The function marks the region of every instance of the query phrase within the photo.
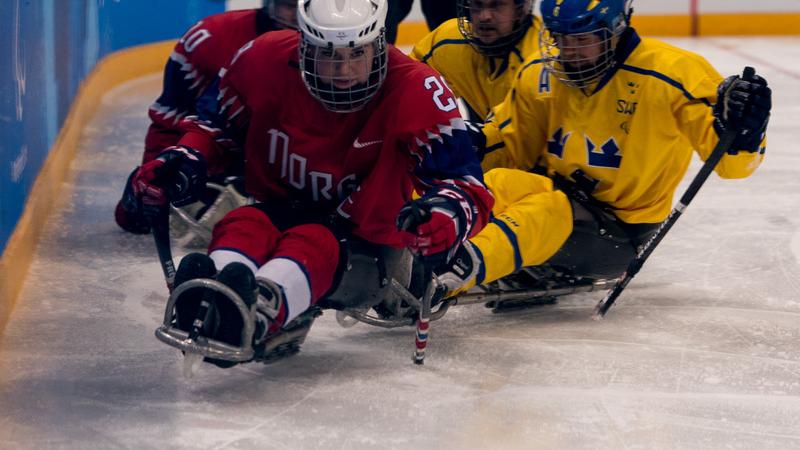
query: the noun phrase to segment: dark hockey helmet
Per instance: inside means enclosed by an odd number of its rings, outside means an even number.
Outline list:
[[[532,12],[534,0],[457,0],[457,17],[459,30],[475,49],[488,56],[502,56],[508,54],[511,50],[523,37],[533,22]]]
[[[614,57],[619,37],[629,26],[632,11],[631,0],[542,0],[541,13],[544,25],[540,33],[540,45],[545,67],[559,80],[572,87],[585,88],[600,79],[614,65]]]
[[[302,0],[297,13],[301,35],[300,50],[300,66],[302,78],[311,95],[321,102],[327,109],[336,112],[352,112],[363,108],[378,92],[386,77],[387,67],[387,47],[385,35],[385,21],[387,13],[387,0]]]
[[[297,7],[298,3],[297,0],[264,0],[263,4],[268,16],[278,27],[288,29],[297,29]]]

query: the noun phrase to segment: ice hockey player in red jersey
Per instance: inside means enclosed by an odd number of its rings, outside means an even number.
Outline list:
[[[133,178],[134,190],[146,205],[158,207],[170,201],[178,205],[190,201],[203,188],[205,174],[224,170],[225,153],[243,148],[246,158],[245,177],[247,189],[260,203],[235,209],[216,224],[208,255],[196,253],[183,258],[177,272],[175,286],[193,278],[213,278],[233,289],[248,305],[256,305],[257,319],[253,345],[257,354],[269,337],[302,321],[306,334],[312,322],[302,316],[336,287],[336,280],[347,264],[346,241],[353,239],[396,248],[409,247],[431,266],[445,264],[467,237],[474,235],[486,224],[494,199],[482,182],[481,169],[452,93],[436,72],[385,43],[386,0],[304,0],[298,10],[300,34],[287,31],[266,34],[243,47],[221,75],[216,104],[207,120],[183,120],[189,130],[180,141],[140,168]],[[241,344],[242,318],[237,311],[227,311],[220,293],[191,289],[176,301],[178,327],[189,331],[202,303],[216,305],[216,311],[204,320],[208,337],[236,346]],[[211,361],[225,367],[226,361]]]
[[[201,95],[214,81],[220,69],[228,64],[239,49],[246,43],[266,32],[296,27],[296,0],[265,0],[263,8],[226,12],[207,17],[190,28],[177,43],[165,67],[162,94],[149,108],[150,125],[145,140],[145,149],[142,159],[142,164],[152,160],[164,149],[177,143],[182,135],[179,125],[184,117],[196,114],[196,102]],[[115,220],[122,229],[137,234],[149,232],[149,224],[142,214],[132,194],[129,176],[122,198],[118,203],[115,212]]]

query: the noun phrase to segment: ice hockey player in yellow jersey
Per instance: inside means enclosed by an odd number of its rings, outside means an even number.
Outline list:
[[[495,109],[484,129],[485,141],[482,165],[495,198],[492,220],[440,277],[453,291],[503,278],[521,268],[547,263],[590,277],[615,278],[620,276],[638,248],[670,213],[676,188],[686,172],[694,150],[705,161],[726,128],[741,129],[731,151],[722,158],[715,171],[723,178],[746,178],[761,164],[766,148],[766,130],[771,108],[771,92],[762,76],[747,82],[736,75],[725,79],[701,56],[654,39],[641,38],[630,25],[631,0],[542,0],[541,9],[543,23],[541,55],[532,57],[521,69],[507,98]]]
[[[532,15],[533,0],[458,0],[458,17],[445,22],[416,44],[411,53],[412,57],[427,64],[442,74],[448,84],[457,96],[462,98],[470,111],[470,119],[482,123],[492,108],[503,100],[510,88],[516,73],[526,58],[538,52],[539,46],[538,41],[540,21]]]

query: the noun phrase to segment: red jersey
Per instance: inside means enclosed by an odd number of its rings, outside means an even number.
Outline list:
[[[263,8],[257,9],[227,12],[210,16],[191,27],[177,43],[165,67],[163,89],[162,94],[149,109],[149,115],[152,121],[145,140],[145,151],[143,162],[154,159],[163,149],[178,142],[182,133],[178,127],[182,118],[196,113],[195,104],[198,98],[215,79],[220,69],[228,64],[238,49],[264,32],[278,29]]]
[[[393,47],[389,47],[387,76],[377,95],[361,110],[350,113],[331,112],[310,95],[302,80],[298,64],[299,33],[292,31],[280,31],[261,36],[241,49],[229,67],[221,72],[217,109],[209,121],[186,121],[190,130],[179,143],[203,152],[213,172],[226,150],[243,148],[247,159],[245,178],[248,192],[261,202],[290,200],[313,203],[320,212],[337,213],[353,223],[355,235],[372,242],[398,247],[402,245],[395,223],[398,210],[410,200],[414,187],[421,193],[428,189],[446,187],[463,193],[472,211],[471,235],[478,232],[487,221],[494,200],[482,181],[482,172],[452,94],[438,74],[427,66],[412,60]]]

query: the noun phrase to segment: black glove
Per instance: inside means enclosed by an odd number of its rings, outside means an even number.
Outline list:
[[[124,230],[134,234],[148,234],[150,231],[150,223],[142,212],[141,202],[134,194],[132,181],[139,168],[137,166],[127,179],[122,197],[118,203],[115,210],[115,222]]]
[[[133,176],[132,183],[134,195],[141,201],[144,215],[151,215],[156,214],[170,202],[174,205],[180,207],[194,202],[203,194],[206,184],[206,164],[202,155],[198,152],[187,147],[172,146],[166,149],[156,158],[140,166]]]
[[[719,86],[717,102],[712,110],[715,117],[714,128],[719,136],[729,129],[738,129],[739,133],[731,148],[731,153],[735,155],[738,150],[744,150],[750,152],[757,152],[766,129],[772,104],[771,99],[771,91],[765,79],[755,74],[751,80],[745,80],[737,75],[726,78]]]
[[[418,199],[409,202],[402,207],[397,217],[397,229],[405,232],[402,236],[404,243],[414,252],[421,255],[427,264],[432,268],[440,267],[449,261],[459,246],[465,241],[472,226],[474,213],[466,197],[456,188],[443,188],[434,189]]]

